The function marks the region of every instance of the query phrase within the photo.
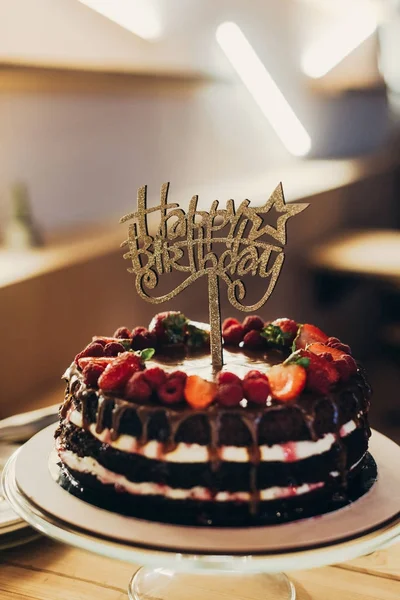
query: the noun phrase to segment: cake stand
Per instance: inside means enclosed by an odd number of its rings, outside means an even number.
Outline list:
[[[95,507],[69,494],[55,480],[57,465],[48,458],[52,454],[54,426],[50,426],[33,437],[12,456],[6,466],[3,476],[4,491],[14,510],[33,527],[42,533],[62,542],[109,557],[146,565],[137,571],[129,584],[129,599],[134,600],[183,600],[203,597],[208,600],[235,599],[262,600],[294,600],[296,596],[295,587],[281,571],[311,568],[349,560],[374,551],[395,541],[400,535],[400,447],[378,432],[373,432],[370,448],[378,467],[378,479],[367,493],[354,503],[338,510],[321,516],[280,525],[240,528],[187,527],[153,522],[127,517]]]

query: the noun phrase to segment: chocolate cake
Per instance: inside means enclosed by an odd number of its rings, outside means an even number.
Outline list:
[[[149,519],[189,524],[244,525],[280,521],[318,513],[316,508],[346,492],[359,475],[367,454],[370,431],[368,421],[370,389],[362,369],[352,357],[349,347],[310,324],[300,325],[289,319],[279,319],[267,324],[258,316],[247,317],[242,324],[233,318],[223,322],[224,364],[222,371],[215,373],[210,363],[208,327],[190,321],[180,313],[170,312],[157,314],[148,328],[118,329],[112,338],[96,337],[76,358],[65,374],[67,385],[65,400],[60,410],[60,423],[55,435],[56,446],[63,472],[60,482],[73,493],[108,509]]]

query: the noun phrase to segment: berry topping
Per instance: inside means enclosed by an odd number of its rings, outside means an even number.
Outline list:
[[[167,377],[165,372],[162,368],[158,367],[152,367],[143,371],[143,375],[147,382],[150,386],[152,390],[156,390],[165,382]]]
[[[310,344],[317,342],[324,343],[328,340],[328,336],[319,328],[311,324],[304,324],[299,327],[298,333],[294,341],[293,348],[294,349],[306,348]]]
[[[249,315],[244,319],[243,324],[244,332],[247,333],[253,330],[260,331],[264,328],[264,321],[259,316],[255,315]]]
[[[260,350],[266,346],[266,342],[265,339],[258,330],[251,330],[246,333],[243,339],[243,344],[246,349],[255,350]]]
[[[99,343],[94,341],[94,342],[89,343],[84,350],[77,354],[75,358],[75,363],[79,365],[79,359],[83,358],[84,357],[100,357],[104,355],[104,350],[103,345]]]
[[[176,404],[182,402],[184,399],[184,391],[185,383],[181,377],[170,374],[167,379],[158,389],[158,396],[161,401],[165,404]]]
[[[211,404],[215,396],[216,388],[216,384],[205,380],[197,375],[192,375],[187,378],[184,390],[184,393],[187,403],[195,409],[199,409],[200,410],[205,408]]]
[[[83,357],[78,360],[78,365],[81,370],[84,370],[87,365],[92,364],[100,365],[104,367],[104,368],[113,362],[114,358],[115,357]]]
[[[223,386],[221,385],[233,384],[238,385],[242,385],[241,379],[235,374],[227,371],[222,371],[218,373],[217,378],[217,384]]]
[[[298,356],[308,359],[307,374],[306,388],[310,391],[322,394],[327,394],[335,383],[339,380],[339,375],[337,369],[329,355],[318,355],[306,350],[300,350]]]
[[[291,400],[297,397],[304,389],[306,382],[306,371],[304,367],[296,364],[289,364],[287,365],[282,364],[271,367],[267,373],[272,395],[276,399],[284,401]]]
[[[136,327],[132,332],[132,340],[131,345],[132,349],[137,350],[142,350],[148,348],[154,348],[157,344],[157,339],[155,334],[150,332],[149,330],[143,327]]]
[[[97,364],[92,362],[92,363],[87,364],[83,370],[83,380],[86,385],[90,387],[96,387],[100,376],[103,372],[106,366],[106,365]]]
[[[270,393],[270,386],[268,380],[266,376],[257,371],[252,371],[246,375],[253,374],[249,377],[248,375],[244,380],[243,385],[244,395],[246,399],[250,402],[257,404],[265,404],[266,401]]]
[[[131,337],[131,333],[129,329],[125,327],[120,327],[114,332],[113,336],[114,338],[123,339],[130,339]]]
[[[165,344],[173,344],[184,343],[187,331],[187,326],[188,320],[182,312],[170,311],[168,312],[163,312],[156,315],[152,320],[149,326],[150,332],[154,334],[159,342]]]
[[[268,382],[268,377],[263,373],[258,370],[251,370],[247,372],[244,378],[244,381],[249,380],[247,379],[262,378]]]
[[[110,342],[105,346],[104,351],[104,355],[107,356],[116,356],[121,353],[125,351],[125,350],[124,346],[120,343],[115,341],[116,342]]]
[[[348,380],[351,376],[357,372],[357,365],[354,359],[349,355],[338,349],[319,343],[312,343],[307,349],[313,353],[326,358],[330,356],[339,374],[340,379],[344,381]]]
[[[98,336],[94,336],[92,339],[93,342],[96,342],[100,344],[104,347],[109,343],[112,341],[116,341],[115,339],[111,338],[106,338]]]
[[[125,390],[125,396],[130,400],[134,400],[140,402],[145,402],[149,400],[152,394],[152,390],[150,386],[145,377],[145,372],[140,371],[133,374],[129,379],[126,385]]]
[[[187,378],[187,374],[184,372],[180,370],[175,370],[177,371],[170,372],[169,375],[170,378],[176,378],[180,379],[185,385]]]
[[[267,325],[262,330],[261,334],[267,341],[270,345],[286,346],[290,346],[294,339],[297,333],[298,327],[295,321],[285,318],[278,319]]]
[[[98,383],[99,387],[104,390],[114,392],[123,390],[126,383],[134,373],[143,370],[144,366],[141,358],[130,352],[124,352],[117,357],[108,365],[103,373],[100,377]]]
[[[345,353],[350,355],[352,354],[350,346],[341,342],[338,338],[333,337],[329,337],[325,344],[326,345],[330,347],[341,351]]]
[[[225,319],[222,324],[222,332],[224,332],[224,330],[229,328],[230,326],[235,325],[240,325],[240,322],[236,319],[231,317],[226,319]]]
[[[229,383],[218,386],[217,392],[215,398],[216,402],[221,406],[230,407],[238,406],[243,398],[243,391],[242,386],[234,383]]]
[[[225,345],[231,345],[238,346],[242,340],[244,335],[244,329],[242,325],[238,323],[239,324],[233,324],[226,328],[222,331],[222,335]]]

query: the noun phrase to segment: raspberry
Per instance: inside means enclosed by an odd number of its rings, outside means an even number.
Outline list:
[[[268,380],[266,376],[260,377],[251,377],[244,380],[243,385],[244,395],[246,399],[250,402],[258,404],[265,404],[266,400],[270,393],[270,386]]]
[[[152,367],[147,369],[143,373],[143,375],[150,387],[154,390],[158,389],[167,379],[165,371],[159,367]]]
[[[222,333],[223,340],[226,345],[234,345],[238,346],[240,342],[241,342],[243,338],[244,332],[243,326],[240,324],[233,324],[226,328]]]
[[[306,389],[322,394],[328,394],[332,386],[338,381],[339,377],[336,365],[333,364],[332,357],[327,353],[319,355],[314,354],[308,351],[302,350],[299,355],[309,359],[309,366],[306,368],[307,372]]]
[[[92,341],[100,344],[104,347],[110,342],[106,341],[106,338],[96,337],[94,337]],[[110,340],[111,342],[111,337]]]
[[[255,315],[250,315],[245,318],[243,322],[243,325],[245,333],[246,333],[252,330],[261,331],[264,327],[264,321],[259,316]]]
[[[113,337],[116,338],[123,339],[127,339],[131,338],[131,333],[129,329],[125,327],[120,327],[114,332]]]
[[[184,397],[184,383],[181,378],[177,377],[172,377],[170,376],[165,383],[162,384],[158,390],[158,396],[161,402],[168,404],[175,404],[183,401]]]
[[[78,364],[79,359],[85,357],[100,357],[104,355],[104,351],[103,347],[100,343],[96,342],[91,342],[86,346],[84,350],[77,354],[75,358],[75,363]]]
[[[87,365],[83,370],[83,380],[86,385],[90,387],[96,387],[100,376],[105,369],[105,365],[101,365],[93,363]]]
[[[247,372],[244,378],[244,382],[245,381],[249,379],[260,379],[258,378],[264,379],[267,383],[268,381],[268,377],[263,373],[258,370],[249,370],[251,371]]]
[[[352,354],[350,346],[341,342],[338,338],[333,337],[329,337],[325,344],[326,345],[330,347],[341,351],[345,353],[350,355]]]
[[[222,332],[230,327],[230,326],[235,325],[240,325],[240,323],[237,319],[233,318],[228,318],[224,320],[222,324]]]
[[[141,371],[133,374],[129,379],[126,385],[125,390],[125,396],[130,400],[134,400],[140,402],[144,402],[148,401],[152,394],[152,390],[150,386],[145,377],[145,371]]]
[[[103,373],[100,377],[98,383],[99,387],[106,391],[121,391],[126,383],[135,372],[143,370],[144,366],[140,358],[131,352],[124,352],[117,357],[108,365]]]
[[[273,321],[273,325],[278,326],[284,334],[287,334],[287,338],[290,343],[293,341],[297,334],[298,330],[298,325],[294,320],[286,318],[280,318]]]
[[[155,334],[143,327],[136,327],[132,332],[132,340],[131,347],[135,350],[142,350],[148,348],[155,348],[157,344],[157,339]]]
[[[230,372],[224,371],[218,373],[217,377],[217,381],[218,385],[222,386],[225,385],[232,384],[240,386],[242,385],[242,383],[239,377],[235,374]]]
[[[255,350],[261,350],[266,344],[265,338],[259,333],[261,332],[256,330],[252,330],[245,334],[243,340],[243,344],[246,349]]]
[[[104,349],[104,355],[107,356],[116,356],[120,353],[123,353],[125,350],[124,346],[118,342],[109,342],[111,343],[107,343]]]
[[[180,370],[177,370],[170,373],[169,372],[168,379],[172,378],[176,378],[181,380],[183,384],[183,386],[186,382],[187,378],[187,374],[184,372]]]
[[[334,364],[339,374],[341,380],[345,381],[349,379],[351,376],[357,372],[357,365],[353,357],[347,354],[343,354],[343,356],[339,359],[334,361]]]
[[[243,398],[243,391],[242,386],[232,383],[227,383],[229,384],[220,385],[217,390],[215,398],[216,402],[221,406],[230,407],[238,406]]]

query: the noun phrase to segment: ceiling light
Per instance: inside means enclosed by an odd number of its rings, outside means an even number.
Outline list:
[[[284,145],[290,153],[296,156],[304,156],[311,150],[311,140],[309,135],[249,42],[239,27],[234,22],[224,22],[217,28],[216,37],[219,44],[244,84],[247,88]]]

